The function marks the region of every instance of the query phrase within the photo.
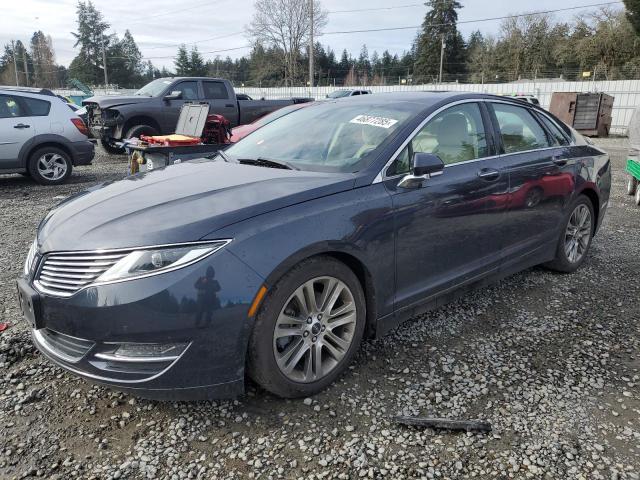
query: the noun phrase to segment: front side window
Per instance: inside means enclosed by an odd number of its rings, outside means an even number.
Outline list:
[[[203,83],[204,95],[205,99],[228,99],[228,94],[227,90],[225,86],[222,82],[215,82],[205,81]]]
[[[386,175],[390,176],[407,173],[410,169],[410,163],[414,153],[418,152],[435,154],[447,165],[482,158],[488,156],[488,148],[485,130],[479,105],[475,103],[463,103],[442,111],[432,118],[413,138],[387,170]]]
[[[185,81],[187,82],[182,82],[173,87],[171,91],[180,91],[182,94],[182,100],[198,100],[198,87],[196,81]]]
[[[494,103],[493,106],[497,120],[505,153],[513,153],[550,147],[551,145],[543,129],[530,112],[525,108],[506,104]]]
[[[4,95],[0,95],[0,118],[13,118],[26,116],[26,113],[16,98],[11,96]]]
[[[405,102],[375,102],[375,96],[370,96],[371,102],[324,102],[302,108],[281,117],[255,131],[225,151],[230,157],[238,159],[262,159],[288,162],[297,168],[304,170],[334,172],[356,172],[369,165],[373,158],[377,149],[410,119],[415,117],[424,107],[420,104]]]
[[[48,101],[31,98],[23,97],[22,100],[26,105],[28,112],[28,116],[47,116],[49,113],[51,104]]]

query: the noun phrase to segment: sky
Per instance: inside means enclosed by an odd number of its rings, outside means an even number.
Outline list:
[[[109,33],[123,34],[127,28],[131,31],[145,59],[150,59],[155,66],[173,68],[173,58],[179,44],[196,42],[205,59],[213,59],[217,55],[235,58],[248,53],[249,49],[234,49],[248,44],[245,28],[250,22],[253,14],[253,0],[138,0],[134,2],[118,0],[94,0],[94,4],[102,13],[111,26]],[[323,7],[330,12],[324,35],[317,39],[323,44],[330,46],[338,57],[345,48],[356,57],[365,43],[370,54],[388,49],[392,54],[401,53],[409,48],[418,30],[412,29],[394,31],[345,34],[332,34],[328,32],[421,25],[427,7],[417,0],[322,0]],[[58,63],[67,66],[78,52],[73,46],[75,41],[70,32],[76,29],[76,0],[22,0],[18,2],[2,0],[3,11],[0,17],[0,46],[18,39],[28,43],[34,31],[39,30],[51,36]],[[459,13],[459,22],[497,17],[504,15],[596,4],[607,0],[460,0],[463,6]],[[474,30],[495,34],[499,32],[500,20],[459,24],[459,29],[466,38]],[[593,11],[593,8],[554,13],[556,19],[566,21],[583,12]],[[381,10],[361,12],[337,12],[364,8]],[[623,7],[621,2],[614,6]]]

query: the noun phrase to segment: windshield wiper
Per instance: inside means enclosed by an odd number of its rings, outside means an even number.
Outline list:
[[[293,165],[288,162],[283,161],[279,161],[263,158],[258,158],[254,159],[242,159],[238,160],[238,163],[251,165],[262,166],[271,168],[275,168],[295,170],[300,170],[299,168]]]
[[[237,161],[233,160],[222,150],[218,150],[215,154],[208,158],[216,158],[214,157],[219,156],[227,163],[238,163]]]

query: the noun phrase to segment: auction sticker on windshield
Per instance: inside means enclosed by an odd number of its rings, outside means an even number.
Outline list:
[[[389,128],[398,122],[398,120],[382,117],[362,114],[357,116],[350,121],[350,123],[375,126],[387,129]]]

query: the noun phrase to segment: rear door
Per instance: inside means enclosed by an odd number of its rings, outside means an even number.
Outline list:
[[[203,100],[210,104],[210,113],[214,113],[222,115],[231,122],[232,127],[238,125],[239,118],[237,101],[232,96],[224,82],[212,80],[202,80],[203,94]]]
[[[31,124],[26,107],[19,96],[8,95],[0,94],[0,169],[19,168],[18,157],[21,147],[34,136],[34,128]]]
[[[509,176],[508,210],[505,224],[504,251],[505,259],[516,259],[535,252],[548,250],[558,240],[558,229],[563,217],[564,206],[569,200],[574,189],[575,161],[570,158],[570,152],[566,144],[562,145],[546,128],[539,117],[529,107],[499,102],[489,102],[498,136],[501,162]]]
[[[464,283],[470,282],[498,267],[506,206],[505,200],[508,187],[508,178],[494,152],[490,124],[484,108],[477,102],[464,102],[437,113],[418,130],[385,172],[383,180],[393,200],[396,243],[396,289],[395,306],[400,309],[412,306]],[[425,180],[421,188],[401,188],[398,183],[410,171],[410,160],[415,152],[435,153],[446,163],[443,173]]]

